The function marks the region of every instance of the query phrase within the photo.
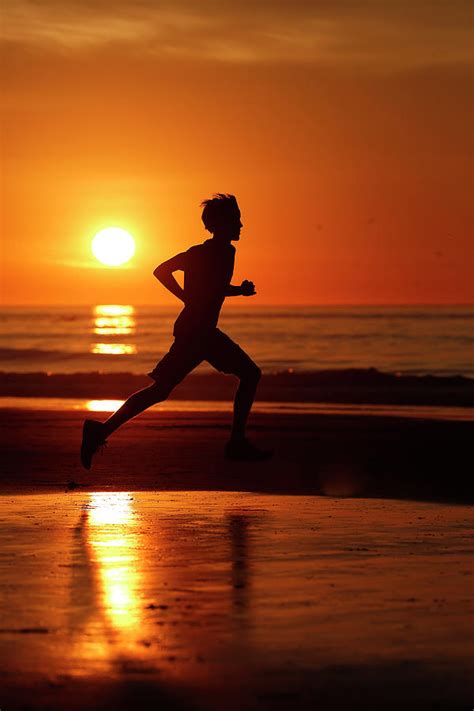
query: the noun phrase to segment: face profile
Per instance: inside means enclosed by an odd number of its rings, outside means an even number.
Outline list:
[[[222,221],[222,227],[220,227],[215,231],[214,236],[224,238],[230,241],[240,241],[240,233],[243,226],[241,219],[240,210],[237,209],[233,215],[229,215],[228,219]]]
[[[240,232],[243,225],[241,221],[241,213],[235,196],[230,194],[218,193],[213,196],[213,198],[203,201],[200,205],[204,208],[202,214],[202,220],[206,230],[210,232],[214,238],[221,239],[228,241],[238,241],[240,238]]]

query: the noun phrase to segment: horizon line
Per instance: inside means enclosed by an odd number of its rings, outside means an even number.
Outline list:
[[[256,305],[261,308],[285,308],[330,307],[420,307],[474,307],[474,301],[464,302],[330,302],[324,303],[318,302],[306,303],[281,303],[277,304],[273,303],[260,304]],[[91,307],[100,304],[104,304],[131,305],[135,307],[171,307],[175,304],[168,302],[139,302],[131,303],[127,300],[117,301],[110,300],[107,302],[99,300],[87,303],[43,302],[19,302],[15,303],[1,304],[0,308],[43,307]],[[247,304],[228,303],[231,308],[244,308]]]

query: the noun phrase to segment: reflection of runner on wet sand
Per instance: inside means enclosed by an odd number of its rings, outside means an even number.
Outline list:
[[[70,602],[67,609],[68,617],[68,628],[71,636],[82,634],[92,619],[95,625],[102,615],[102,611],[99,601],[99,593],[95,567],[91,559],[87,538],[87,531],[88,511],[84,508],[81,512],[78,523],[73,529],[73,534],[71,550],[71,560],[69,564],[71,569],[70,588]]]
[[[238,376],[240,383],[235,397],[233,422],[230,440],[226,444],[225,454],[228,459],[243,461],[268,459],[272,453],[260,449],[250,442],[245,435],[247,421],[261,374],[260,369],[242,349],[216,326],[225,297],[231,296],[251,296],[256,293],[253,282],[245,280],[238,287],[230,284],[234,268],[235,248],[230,242],[239,240],[242,226],[239,207],[234,195],[218,194],[203,203],[202,221],[213,237],[164,262],[156,268],[154,275],[167,289],[185,304],[174,326],[174,342],[169,351],[149,374],[154,384],[135,393],[104,423],[87,419],[84,424],[81,459],[84,468],[90,469],[93,457],[109,436],[122,425],[151,406],[167,399],[174,387],[202,361],[207,361],[217,370]],[[180,287],[173,274],[177,271],[184,271],[184,287]]]
[[[249,562],[248,558],[249,554],[248,530],[252,517],[239,514],[230,514],[227,520],[229,528],[229,535],[231,546],[232,580],[233,593],[232,596],[235,612],[244,612],[249,604]]]

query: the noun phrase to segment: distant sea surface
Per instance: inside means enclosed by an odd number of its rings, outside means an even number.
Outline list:
[[[315,371],[331,369],[360,369],[373,368],[390,373],[474,376],[474,306],[335,307],[261,307],[250,303],[240,307],[224,305],[219,326],[244,348],[266,373],[286,371]],[[96,372],[144,374],[154,367],[171,345],[173,323],[179,312],[177,307],[102,304],[89,307],[3,307],[0,312],[0,370],[19,373],[40,372],[57,373]],[[211,369],[206,363],[201,370]]]

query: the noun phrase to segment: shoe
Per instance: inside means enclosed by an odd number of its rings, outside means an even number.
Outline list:
[[[225,448],[225,458],[234,461],[264,461],[270,459],[273,455],[273,450],[261,450],[245,438],[241,440],[229,440]]]
[[[82,464],[85,469],[90,470],[93,456],[95,455],[100,448],[106,445],[106,441],[103,434],[103,423],[94,420],[86,419],[83,426],[83,435],[80,455]]]

